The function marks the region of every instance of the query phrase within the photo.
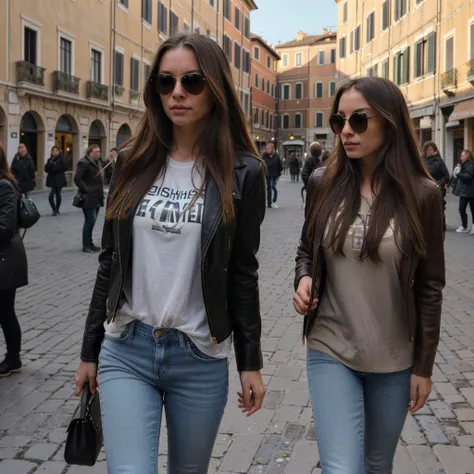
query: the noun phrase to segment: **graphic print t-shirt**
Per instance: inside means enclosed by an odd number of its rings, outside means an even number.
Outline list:
[[[187,334],[197,347],[207,355],[222,358],[227,357],[232,343],[230,338],[217,346],[212,342],[204,304],[201,275],[201,231],[204,207],[204,198],[201,193],[192,207],[189,206],[201,186],[203,178],[198,168],[192,163],[180,163],[169,158],[165,174],[157,180],[138,207],[133,223],[133,263],[124,287],[126,300],[117,315],[115,321],[105,326],[107,333],[111,334],[119,332],[134,318],[156,327],[177,329]]]

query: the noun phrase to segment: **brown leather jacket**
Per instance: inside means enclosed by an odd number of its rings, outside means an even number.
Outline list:
[[[437,348],[439,342],[442,305],[442,292],[445,282],[444,242],[443,221],[444,217],[442,199],[439,186],[428,178],[420,177],[419,186],[419,194],[422,222],[427,244],[427,255],[421,259],[416,256],[412,245],[404,250],[399,273],[400,282],[405,299],[405,315],[407,323],[407,336],[415,345],[414,364],[412,370],[413,374],[424,377],[431,377]],[[311,300],[317,295],[320,300],[324,289],[326,270],[321,240],[310,242],[307,237],[308,220],[306,220],[296,258],[295,290],[302,276],[311,276],[313,280]],[[317,186],[322,185],[323,167],[314,172],[309,180],[306,213],[311,205],[311,199]],[[317,315],[317,309],[305,315],[303,337],[307,335]]]

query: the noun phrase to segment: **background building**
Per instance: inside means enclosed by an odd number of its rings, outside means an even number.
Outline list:
[[[67,159],[70,180],[77,162],[83,155],[88,144],[99,143],[105,157],[110,148],[124,143],[132,134],[144,110],[141,94],[157,48],[171,34],[179,31],[200,33],[215,39],[225,50],[232,62],[232,72],[246,113],[250,117],[250,11],[257,8],[254,0],[161,0],[91,0],[71,1],[44,0],[40,2],[25,0],[5,0],[0,3],[0,126],[0,139],[7,147],[8,159],[12,159],[20,142],[25,142],[37,165],[37,184],[40,189],[44,181],[43,167],[53,145],[58,145]]]
[[[302,159],[311,141],[317,140],[326,148],[332,148],[333,136],[328,124],[330,109],[336,89],[336,34],[325,29],[321,35],[308,35],[303,32],[299,32],[295,40],[283,44],[279,44],[275,48],[281,58],[278,65],[279,98],[278,103],[280,152],[286,157],[294,150]]]
[[[401,89],[407,99],[420,144],[431,139],[436,141],[450,169],[454,167],[463,148],[472,148],[474,132],[474,4],[468,0],[453,0],[447,1],[427,0],[335,0],[338,5],[338,34],[337,59],[338,81],[343,81],[348,78],[366,75],[376,75],[393,80]]]
[[[251,73],[252,95],[252,137],[260,152],[262,152],[266,142],[272,141],[278,147],[276,132],[276,103],[277,81],[277,63],[280,57],[270,45],[258,35],[252,34],[251,39],[252,56]]]

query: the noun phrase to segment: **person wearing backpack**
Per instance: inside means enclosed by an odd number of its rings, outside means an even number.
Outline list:
[[[21,341],[21,329],[15,313],[15,303],[16,289],[28,285],[28,270],[26,252],[19,233],[18,216],[21,203],[20,192],[14,176],[9,169],[6,155],[3,147],[0,143],[0,322],[5,338],[7,351],[4,359],[0,364],[0,378],[8,376],[21,369],[22,365],[20,357]]]

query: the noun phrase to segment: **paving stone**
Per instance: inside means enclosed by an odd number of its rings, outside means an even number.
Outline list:
[[[295,380],[295,381],[299,379],[303,371],[303,369],[302,368],[294,367],[286,365],[279,365],[275,373],[276,376],[279,377],[286,378],[291,380]]]
[[[309,390],[290,390],[292,389],[286,391],[285,397],[283,401],[283,405],[293,405],[301,407],[308,407],[310,399]]]
[[[435,415],[441,420],[447,419],[451,419],[455,418],[455,415],[452,409],[445,403],[441,401],[434,401],[429,404],[430,408],[434,411]]]
[[[455,413],[457,418],[461,421],[474,421],[474,409],[472,408],[460,408],[454,410]]]
[[[317,443],[313,441],[300,440],[296,443],[291,456],[290,455],[290,460],[285,470],[285,474],[314,474],[314,473],[319,461],[319,453]]]
[[[440,427],[437,423],[435,416],[417,416],[416,418],[423,430],[424,434],[428,441],[432,444],[449,444],[449,440],[448,440]]]
[[[248,470],[257,451],[258,450],[263,439],[263,435],[245,435],[239,434],[234,437],[232,444],[228,452],[223,461],[221,468],[223,471],[240,473]]]
[[[471,474],[474,468],[474,455],[468,447],[446,446],[440,445],[436,445],[433,452],[437,455],[448,474]]]
[[[300,407],[292,406],[282,406],[277,412],[273,420],[275,422],[285,422],[296,423],[298,420],[302,410]]]
[[[27,461],[14,459],[9,461],[8,459],[0,462],[0,474],[27,474],[31,472],[33,468],[37,467],[36,463],[29,462]]]
[[[471,405],[472,406],[474,407],[474,387],[470,388],[463,388],[460,390],[462,394]]]
[[[459,446],[461,446],[474,447],[474,435],[463,435],[455,437],[457,439]]]
[[[412,458],[407,450],[405,446],[399,445],[398,444],[394,461],[394,474],[420,474]]]
[[[443,469],[441,465],[430,447],[426,446],[407,446],[407,448],[416,465],[418,470],[419,470],[420,474],[436,474],[440,473]]]
[[[35,471],[35,473],[33,474],[62,474],[68,465],[64,462],[56,461],[48,461],[44,463]]]
[[[32,446],[24,455],[24,459],[44,460],[48,460],[55,453],[58,448],[57,444],[44,443],[40,443]]]
[[[402,434],[402,439],[406,444],[415,445],[422,445],[427,443],[421,432],[421,430],[416,421],[414,417],[410,414],[408,414],[404,427]]]

